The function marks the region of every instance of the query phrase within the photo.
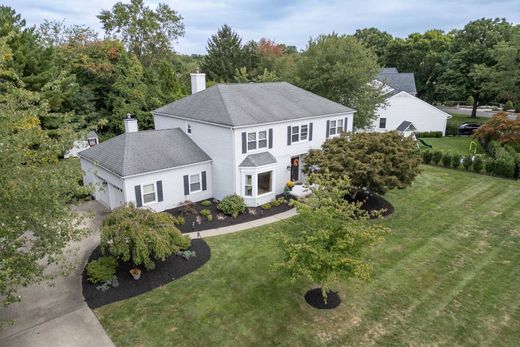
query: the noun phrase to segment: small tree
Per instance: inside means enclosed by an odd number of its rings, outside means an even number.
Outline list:
[[[103,253],[108,253],[124,261],[131,261],[136,265],[144,264],[145,268],[150,270],[155,268],[155,260],[159,259],[164,260],[172,254],[190,248],[190,241],[189,237],[181,235],[180,231],[176,228],[177,220],[169,214],[165,213],[156,213],[152,211],[144,209],[139,209],[132,205],[128,205],[115,210],[104,221],[101,228],[101,245]]]
[[[505,104],[503,110],[505,111],[509,110],[513,110],[514,108],[513,102],[510,100],[508,100]]]
[[[473,106],[474,102],[474,100],[473,96],[469,96],[467,99],[466,104],[468,106]]]
[[[368,246],[382,239],[389,229],[378,223],[369,223],[369,214],[359,209],[358,205],[347,202],[344,197],[351,189],[350,181],[347,175],[334,179],[328,174],[324,176],[313,175],[313,181],[317,183],[316,188],[312,188],[312,194],[302,201],[295,202],[298,213],[277,237],[283,253],[283,261],[275,267],[285,273],[293,280],[303,279],[320,285],[325,304],[327,300],[327,293],[331,284],[337,280],[353,277],[369,279],[371,271],[371,266],[365,259],[364,252]]]
[[[420,172],[421,156],[417,149],[415,141],[409,137],[404,137],[395,131],[385,133],[345,133],[338,137],[326,141],[320,150],[311,150],[305,160],[305,172],[316,170],[323,172],[328,171],[333,178],[341,178],[345,173],[350,177],[353,196],[361,189],[365,188],[374,193],[383,194],[394,188],[404,188],[410,185],[414,179]]]
[[[473,135],[473,137],[481,142],[484,146],[494,140],[504,144],[520,144],[520,117],[517,116],[516,119],[511,119],[506,112],[499,112],[477,129]]]

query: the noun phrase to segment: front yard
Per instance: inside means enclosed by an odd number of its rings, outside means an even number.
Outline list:
[[[95,313],[116,345],[123,346],[307,345],[477,345],[520,346],[520,234],[520,183],[486,176],[423,165],[423,173],[409,189],[391,192],[385,196],[395,207],[395,213],[383,222],[392,228],[392,233],[369,254],[377,269],[371,282],[355,280],[336,284],[343,302],[337,309],[329,311],[316,310],[305,303],[303,295],[310,287],[300,283],[293,283],[270,270],[270,266],[280,255],[269,236],[284,229],[284,222],[207,240],[212,252],[210,261],[196,272],[143,295],[96,309]]]
[[[466,136],[446,136],[439,138],[422,138],[422,140],[433,147],[429,150],[435,151],[440,150],[438,151],[453,153],[451,154],[469,155],[473,154],[473,147],[470,151],[470,143],[474,141],[477,146],[477,153],[483,153],[483,149],[477,141],[470,137]],[[421,149],[427,149],[429,148],[420,143]]]

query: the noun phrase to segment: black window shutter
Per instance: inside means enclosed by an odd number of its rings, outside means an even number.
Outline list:
[[[201,175],[202,177],[202,190],[205,191],[207,190],[206,172],[207,171],[202,171]]]
[[[242,132],[242,152],[244,155],[247,151],[247,134],[246,132]]]
[[[309,125],[309,133],[308,137],[309,141],[312,141],[313,131],[313,125],[312,121]]]
[[[269,128],[268,135],[269,133],[268,137],[269,135],[268,143],[269,141],[268,148],[270,148],[270,150],[273,146],[273,129],[271,128]]]
[[[163,200],[163,196],[162,181],[158,181],[156,182],[157,188],[157,196],[158,202],[164,201]]]
[[[288,126],[287,129],[287,145],[291,145],[291,126]]]
[[[140,185],[136,185],[135,188],[136,205],[137,207],[141,207],[142,205],[141,188],[141,186]]]
[[[347,116],[344,120],[344,130],[345,132],[348,131],[348,118]]]
[[[188,175],[184,175],[183,180],[184,178],[184,195],[189,195],[189,180]]]
[[[330,120],[327,120],[326,127],[326,138],[330,137],[329,136],[330,124]]]

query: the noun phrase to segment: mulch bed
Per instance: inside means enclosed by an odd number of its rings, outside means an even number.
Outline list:
[[[370,212],[378,211],[383,210],[382,215],[384,217],[388,216],[394,212],[394,208],[392,204],[382,197],[378,195],[371,193],[367,191],[360,191],[356,194],[356,198],[354,199],[350,196],[346,196],[345,199],[350,202],[362,202],[361,209]],[[377,218],[375,215],[371,218]]]
[[[119,287],[112,287],[104,292],[95,288],[100,284],[93,284],[87,281],[86,266],[82,276],[82,293],[88,306],[93,309],[115,302],[133,297],[144,293],[161,286],[186,275],[196,270],[206,263],[210,258],[211,254],[210,249],[206,242],[201,239],[193,239],[190,250],[195,251],[197,255],[188,260],[176,255],[172,255],[164,261],[157,261],[155,269],[151,271],[145,270],[143,266],[138,266],[142,271],[140,279],[134,280],[132,276],[128,271],[135,266],[130,262],[120,263],[116,274],[118,279]],[[89,257],[88,261],[94,260],[102,256],[100,246],[97,246]]]
[[[304,296],[307,303],[315,308],[320,309],[333,309],[339,306],[341,302],[341,300],[337,292],[331,291],[327,291],[327,303],[325,303],[322,295],[321,288],[316,288],[306,292],[305,296]]]
[[[213,202],[213,199],[207,199],[212,202],[211,206],[204,206],[199,202],[193,204],[197,212],[195,213],[182,214],[183,208],[180,207],[164,211],[171,214],[175,217],[181,216],[185,218],[185,223],[176,227],[183,233],[186,233],[200,231],[228,226],[252,221],[284,212],[292,208],[286,203],[273,207],[267,210],[262,209],[260,206],[247,208],[246,212],[234,218],[226,215],[224,220],[220,220],[217,218],[217,214],[223,214],[217,208],[217,204]],[[212,221],[208,221],[205,217],[200,216],[199,212],[204,209],[209,209],[213,216]],[[197,224],[197,216],[199,216],[201,223]],[[250,210],[254,211],[255,214],[250,214]],[[277,196],[278,199],[281,196]]]

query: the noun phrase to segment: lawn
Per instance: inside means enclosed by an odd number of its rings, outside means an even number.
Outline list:
[[[445,136],[447,137],[435,138],[422,138],[423,141],[432,146],[431,150],[439,150],[445,152],[455,153],[464,155],[467,154],[474,154],[473,150],[469,150],[470,143],[474,141],[477,146],[477,153],[483,153],[482,149],[479,143],[470,137],[466,136]],[[428,149],[427,147],[421,144],[421,149]]]
[[[317,310],[304,303],[303,294],[310,287],[303,283],[292,283],[270,270],[270,265],[281,256],[269,236],[282,231],[285,222],[206,240],[212,248],[212,259],[198,271],[144,295],[97,309],[95,313],[117,346],[217,346],[226,345],[249,346],[283,345],[287,346],[342,345],[411,345],[520,346],[520,198],[520,183],[461,171],[424,166],[424,172],[409,189],[389,192],[386,197],[395,205],[396,212],[383,222],[394,230],[386,240],[370,250],[369,256],[375,265],[373,280],[369,282],[352,280],[334,285],[344,302],[334,311]]]
[[[489,120],[489,117],[485,117],[481,116],[474,118],[470,118],[472,117],[462,114],[454,113],[450,113],[453,117],[447,121],[449,122],[447,123],[456,125],[457,127],[464,123],[476,123],[481,124]]]

